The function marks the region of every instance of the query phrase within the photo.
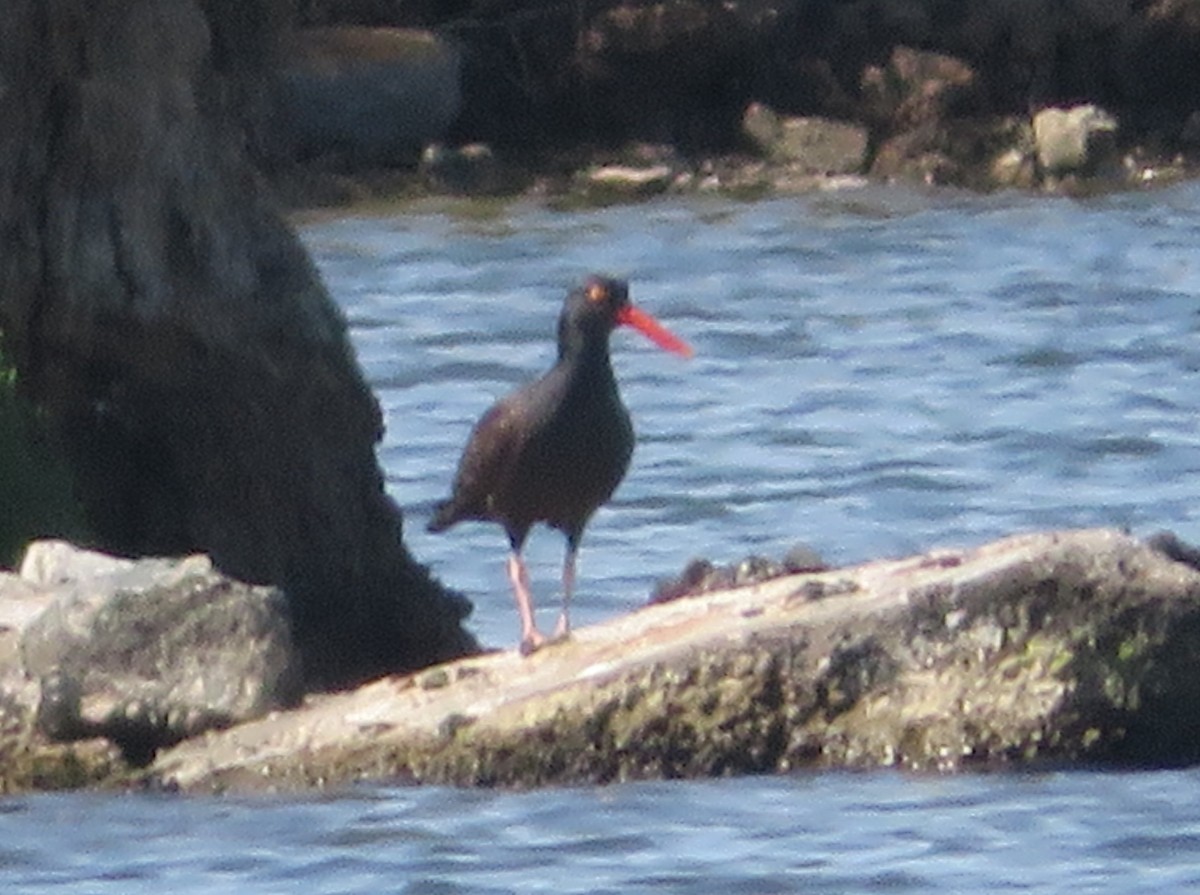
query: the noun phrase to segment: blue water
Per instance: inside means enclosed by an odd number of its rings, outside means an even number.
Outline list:
[[[511,645],[518,629],[503,571],[505,539],[495,526],[466,524],[435,537],[422,530],[432,502],[444,496],[470,425],[491,401],[550,364],[555,319],[564,288],[592,269],[630,277],[633,299],[695,345],[691,362],[665,353],[630,331],[614,336],[614,363],[640,436],[633,466],[611,505],[598,512],[584,537],[575,620],[585,625],[627,611],[695,555],[733,561],[752,551],[777,556],[800,541],[840,564],[1049,527],[1122,526],[1144,535],[1164,527],[1200,542],[1200,341],[1200,188],[1086,201],[866,190],[744,204],[713,198],[567,213],[520,205],[467,214],[454,207],[308,224],[303,235],[350,322],[358,354],[384,408],[389,429],[379,452],[393,496],[407,509],[406,538],[418,557],[477,604],[470,624],[486,644]],[[180,798],[139,795],[34,796],[0,800],[0,892],[773,892],[1188,891],[1200,881],[1200,772],[1063,772],[919,778],[890,772],[631,785],[518,793],[368,787],[300,799]],[[539,531],[528,546],[534,586],[548,626],[554,614],[562,543],[557,533]]]
[[[581,550],[579,621],[597,621],[637,605],[661,576],[676,573],[694,555],[733,561],[752,551],[778,556],[800,540],[837,564],[979,541],[1027,529],[1111,525],[1142,531],[1164,526],[1199,536],[1200,442],[1194,422],[1199,404],[1200,216],[1193,211],[1196,189],[1087,202],[1012,197],[931,199],[898,192],[870,191],[740,205],[721,200],[663,203],[567,215],[528,207],[484,220],[435,215],[333,222],[308,230],[307,239],[354,327],[359,353],[385,408],[389,429],[380,452],[394,497],[409,510],[408,541],[419,557],[477,601],[474,627],[489,644],[513,643],[517,625],[502,567],[507,545],[499,528],[475,523],[432,537],[423,530],[431,503],[447,494],[457,456],[474,420],[494,399],[550,366],[556,314],[565,288],[591,269],[629,276],[633,298],[694,344],[697,357],[686,362],[627,330],[614,335],[614,362],[640,437],[632,468],[615,499],[589,526]],[[552,623],[562,549],[558,533],[544,532],[529,544],[535,590]]]
[[[1200,773],[1193,772],[909,777],[889,772],[626,785],[523,793],[379,787],[354,789],[319,798],[267,799],[89,795],[22,797],[0,803],[0,884],[5,892],[126,893],[326,893],[330,895],[556,893],[890,893],[1097,893],[1192,892],[1200,883]]]

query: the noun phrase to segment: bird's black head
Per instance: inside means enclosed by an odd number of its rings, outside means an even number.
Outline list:
[[[560,356],[565,352],[582,350],[587,346],[603,347],[613,329],[622,322],[621,317],[622,311],[629,306],[628,285],[623,280],[597,275],[591,275],[569,293],[558,322],[558,339]]]
[[[692,350],[687,344],[666,329],[649,314],[630,303],[627,283],[623,280],[592,274],[569,294],[559,319],[558,342],[560,359],[588,354],[607,356],[608,336],[617,325],[632,326],[664,349],[685,356],[691,356]]]

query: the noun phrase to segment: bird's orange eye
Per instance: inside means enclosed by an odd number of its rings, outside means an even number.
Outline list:
[[[598,303],[604,302],[608,297],[608,290],[602,283],[591,283],[587,288],[586,293],[586,297],[589,302]]]

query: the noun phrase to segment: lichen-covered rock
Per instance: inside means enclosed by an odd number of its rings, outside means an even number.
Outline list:
[[[132,763],[145,763],[161,748],[207,730],[227,727],[297,703],[302,693],[300,658],[292,642],[287,604],[278,588],[248,586],[218,573],[207,558],[124,560],[76,550],[60,542],[38,542],[29,548],[19,579],[42,594],[41,611],[26,621],[19,633],[19,674],[38,686],[35,722],[40,733],[54,742],[104,737],[116,743]],[[6,580],[3,597],[12,589]]]
[[[864,126],[815,117],[780,116],[762,103],[751,103],[743,117],[743,131],[757,146],[762,153],[776,162],[790,166],[805,174],[832,175],[855,173],[861,171],[867,159],[868,133]]]
[[[668,602],[574,633],[571,640],[523,658],[510,650],[380,682],[169,750],[149,770],[149,780],[186,788],[295,787],[375,776],[490,786],[781,771],[802,767],[898,767],[947,770],[1045,761],[1160,765],[1200,761],[1200,573],[1125,535],[1102,530],[1021,535],[979,547],[799,575]]]

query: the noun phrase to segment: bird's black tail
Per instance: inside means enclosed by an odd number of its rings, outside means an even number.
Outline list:
[[[426,527],[427,532],[437,533],[445,530],[454,524],[457,520],[456,510],[453,500],[446,500],[435,506],[433,515]]]

